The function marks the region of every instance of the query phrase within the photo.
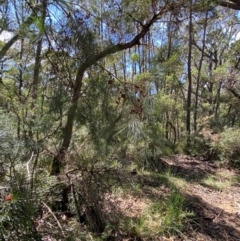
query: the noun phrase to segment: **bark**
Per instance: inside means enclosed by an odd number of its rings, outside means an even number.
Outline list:
[[[201,72],[202,68],[202,65],[204,57],[205,48],[206,32],[207,22],[208,16],[208,12],[206,12],[204,28],[203,33],[203,38],[201,51],[201,55],[199,63],[197,79],[196,88],[195,97],[194,114],[194,129],[195,133],[197,129],[197,117],[198,101],[198,96],[200,81]]]
[[[138,49],[137,47],[138,51],[138,57],[139,55],[138,62],[138,71],[140,75],[142,72],[141,59],[141,54],[142,56],[141,52],[141,48],[138,44]]]
[[[168,127],[169,121],[169,114],[167,110],[166,112],[165,127],[165,137],[168,141],[169,137],[169,131]]]
[[[67,118],[67,122],[64,129],[63,136],[63,141],[61,146],[58,152],[55,156],[52,163],[51,175],[58,175],[61,169],[63,160],[64,160],[65,156],[70,144],[75,117],[77,108],[77,104],[80,97],[80,92],[81,90],[83,77],[86,70],[90,67],[95,64],[100,60],[104,58],[109,55],[116,53],[140,44],[140,40],[146,35],[150,28],[161,16],[164,13],[169,10],[165,5],[158,14],[153,15],[152,19],[147,23],[143,25],[141,31],[130,41],[126,43],[121,43],[107,47],[102,51],[98,53],[90,58],[86,59],[84,63],[79,66],[76,77],[73,92],[73,96],[71,101],[71,105],[68,111]]]
[[[168,25],[168,47],[167,58],[168,62],[171,56],[172,46],[172,34],[173,32],[171,30],[171,20]],[[165,128],[166,129],[165,132],[165,138],[168,139],[169,139],[169,131],[168,127],[169,123],[169,112],[167,109],[166,113]],[[168,71],[167,75],[169,76],[172,74]]]
[[[37,98],[37,94],[39,82],[39,76],[41,65],[41,59],[42,43],[42,37],[37,43],[37,47],[35,59],[34,71],[33,78],[33,88],[32,97],[35,101]]]
[[[19,99],[23,98],[22,97],[22,93],[23,81],[23,66],[22,62],[24,47],[24,40],[25,39],[21,38],[20,47],[20,54],[19,58],[20,56],[19,72],[19,86],[18,91]],[[21,120],[22,119],[18,118],[17,127],[17,133],[18,139],[20,139],[21,125]]]
[[[171,127],[173,131],[173,143],[176,144],[177,136],[176,127],[169,121],[168,123]]]
[[[20,56],[19,73],[19,87],[18,92],[20,98],[22,94],[23,80],[23,65],[22,63],[24,47],[24,40],[25,39],[21,38],[21,42],[20,46],[21,46],[20,54],[19,58]]]
[[[210,117],[213,113],[213,108],[214,110],[213,103],[213,86],[214,84],[212,80],[213,78],[212,79],[213,64],[213,60],[212,62],[213,57],[212,56],[213,56],[213,52],[211,52],[211,56],[210,60],[209,65],[210,80],[208,84],[207,85],[208,90],[209,94],[208,95],[207,100],[210,105],[209,115]]]
[[[214,118],[217,119],[218,117],[218,111],[220,107],[220,98],[221,92],[223,81],[221,80],[219,84],[219,86],[217,92],[215,103],[215,112],[214,116],[215,114]]]
[[[127,71],[126,64],[127,66],[126,61],[127,63],[126,59],[126,55],[124,50],[122,53],[122,63],[123,77],[125,83],[127,79],[126,72],[127,74]]]
[[[189,25],[189,34],[188,59],[187,76],[188,74],[188,85],[187,98],[187,102],[186,119],[186,130],[188,135],[190,134],[191,130],[191,102],[192,84],[192,70],[191,66],[192,54],[192,0],[190,2],[190,8]]]
[[[38,39],[37,46],[36,54],[35,59],[34,71],[33,82],[33,92],[32,97],[34,100],[37,99],[37,94],[39,82],[39,76],[41,65],[41,58],[42,46],[43,38],[41,37],[39,41]],[[44,29],[45,24],[45,20],[47,11],[47,0],[44,0],[42,4],[42,28]]]

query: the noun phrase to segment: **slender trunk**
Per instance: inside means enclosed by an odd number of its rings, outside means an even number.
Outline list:
[[[24,40],[25,39],[21,38],[20,45],[21,47],[20,54],[19,58],[20,56],[19,72],[19,90],[18,92],[20,98],[22,94],[23,80],[23,66],[22,62],[23,56]]]
[[[141,58],[141,54],[142,56],[141,52],[142,46],[138,45],[137,50],[138,48],[138,57],[139,55],[138,64],[139,68],[138,71],[140,75],[142,72]]]
[[[187,68],[188,82],[187,101],[186,119],[186,123],[187,141],[187,151],[188,151],[190,143],[190,136],[189,136],[191,132],[191,102],[192,84],[192,71],[191,67],[192,53],[192,15],[192,0],[190,0],[190,7],[189,26],[189,37],[188,56],[188,64]]]
[[[171,26],[171,22],[169,22],[168,27],[168,45],[167,60],[169,60],[171,56],[172,44],[172,35]],[[165,138],[168,139],[169,139],[169,132],[168,128],[169,124],[169,112],[167,109],[166,114],[166,118],[165,122],[166,121],[165,125],[166,131],[165,129],[166,134],[165,132]],[[172,74],[168,71],[167,75],[169,76]]]
[[[233,127],[234,127],[236,118],[236,113],[234,113],[232,118],[231,125]]]
[[[217,119],[218,117],[218,111],[220,107],[220,98],[221,92],[223,81],[220,81],[219,86],[217,93],[216,99],[215,110],[214,118]]]
[[[167,110],[166,112],[165,127],[165,137],[168,141],[169,137],[169,132],[168,128],[169,120],[169,114]]]
[[[37,99],[37,95],[39,82],[39,76],[41,65],[41,59],[42,43],[42,37],[37,43],[37,47],[35,59],[34,73],[33,76],[33,89],[32,96],[33,100],[35,100]]]
[[[176,128],[169,120],[168,124],[170,125],[173,132],[173,143],[176,144],[176,140],[177,136]]]
[[[147,58],[148,70],[152,69],[151,68],[151,45],[150,45],[152,37],[151,34],[151,32],[149,32],[148,37],[148,60]]]
[[[74,89],[73,95],[70,108],[69,108],[67,116],[67,122],[64,129],[63,134],[63,141],[62,145],[60,149],[53,159],[51,171],[51,175],[57,175],[60,173],[61,165],[62,167],[62,162],[69,147],[72,135],[73,126],[77,108],[77,103],[80,97],[80,91],[82,86],[82,82],[85,70],[87,70],[84,68],[80,68],[77,74]]]
[[[33,102],[32,100],[31,108],[34,109],[35,105],[35,100],[37,100],[37,95],[39,83],[39,78],[41,66],[41,61],[42,43],[42,35],[41,37],[37,43],[37,47],[36,51],[34,68],[33,77],[33,83],[32,96]],[[41,28],[40,33],[41,35],[44,30],[44,25],[46,16],[47,6],[47,0],[42,1],[41,17],[42,24]],[[34,126],[35,118],[36,118],[34,114],[30,122],[29,132],[29,136],[31,137],[33,136],[32,127]]]
[[[213,84],[211,81],[209,84],[208,91],[209,89],[208,101],[210,106],[209,115],[210,117],[212,115],[214,111],[213,102]],[[211,75],[212,77],[212,74]]]
[[[19,86],[18,91],[19,99],[22,100],[22,96],[23,80],[23,66],[22,61],[23,57],[24,45],[24,40],[25,39],[21,38],[20,45],[20,54],[19,58],[20,56],[19,72]],[[18,139],[20,138],[21,128],[21,120],[18,116],[17,129],[17,133]]]
[[[41,59],[42,45],[43,39],[42,37],[38,40],[37,45],[35,60],[34,70],[33,79],[33,89],[32,96],[33,100],[35,100],[37,99],[37,95],[39,83],[39,77],[41,65]],[[47,10],[47,0],[44,0],[42,4],[42,27],[41,25],[42,31],[39,32],[43,32],[44,27],[45,23],[46,14]],[[33,104],[34,106],[34,103]]]
[[[204,26],[203,33],[203,40],[202,44],[201,55],[199,63],[197,78],[196,88],[195,95],[194,113],[194,130],[196,133],[197,127],[197,118],[198,100],[198,96],[200,81],[202,66],[203,61],[204,57],[205,45],[206,35],[206,31],[208,15],[208,10],[206,13]]]
[[[117,79],[118,77],[117,70],[116,63],[113,63],[114,74]]]
[[[124,50],[122,53],[122,62],[123,76],[124,81],[125,83],[127,79],[126,74],[126,55]]]
[[[189,38],[188,55],[188,64],[187,68],[188,82],[187,101],[187,105],[186,122],[186,129],[188,136],[191,132],[191,102],[192,84],[192,71],[191,67],[192,51],[192,0],[190,0],[190,8],[189,25]]]

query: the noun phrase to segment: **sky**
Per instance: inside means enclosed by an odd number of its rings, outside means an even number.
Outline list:
[[[9,32],[4,30],[0,35],[0,40],[4,42],[10,40],[10,39],[13,35],[13,34]]]

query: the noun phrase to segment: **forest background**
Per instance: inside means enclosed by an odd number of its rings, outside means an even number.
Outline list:
[[[175,235],[183,229],[192,213],[186,210],[183,196],[171,186],[160,204],[152,203],[149,212],[169,214],[169,218],[161,221],[153,233],[146,231],[146,213],[133,218],[119,214],[116,199],[136,189],[141,190],[142,177],[150,174],[159,180],[158,172],[164,171],[160,157],[181,154],[186,154],[201,158],[203,162],[217,162],[237,169],[240,165],[240,84],[239,80],[240,60],[240,36],[239,19],[240,1],[232,0],[228,2],[213,0],[196,1],[192,0],[169,1],[165,0],[91,0],[85,1],[71,0],[1,0],[0,5],[0,87],[0,181],[1,195],[0,236],[2,240],[43,240],[47,237],[51,240],[108,240],[123,234],[127,237],[142,237],[149,238]],[[137,186],[132,180],[137,175]],[[170,212],[171,204],[174,211]]]

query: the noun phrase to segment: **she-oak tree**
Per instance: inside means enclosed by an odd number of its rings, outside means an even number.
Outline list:
[[[98,5],[108,10],[100,12],[94,13],[94,4],[90,2],[84,4],[77,1],[73,3],[78,7],[75,9],[67,2],[62,1],[54,4],[46,0],[32,5],[28,1],[29,10],[30,14],[19,26],[13,37],[4,45],[0,51],[0,60],[4,57],[9,49],[19,40],[25,35],[30,28],[38,27],[40,22],[40,38],[37,42],[33,84],[33,92],[32,96],[33,100],[37,98],[38,81],[41,65],[42,39],[41,35],[44,35],[49,43],[51,40],[51,34],[56,34],[58,30],[54,25],[50,6],[54,6],[55,9],[61,9],[63,15],[65,15],[65,23],[73,21],[79,21],[78,19],[70,18],[74,11],[83,12],[80,14],[87,16],[86,19],[79,19],[82,21],[90,22],[90,26],[88,31],[92,32],[95,51],[91,52],[91,55],[81,56],[81,60],[76,64],[77,68],[73,85],[71,89],[71,102],[67,112],[66,123],[63,129],[62,142],[61,146],[54,157],[52,163],[51,174],[56,175],[60,174],[61,164],[70,145],[78,101],[81,97],[81,91],[85,72],[99,61],[115,53],[126,50],[138,45],[141,45],[141,41],[149,31],[152,25],[162,18],[166,13],[175,11],[182,3],[157,2],[155,1],[143,3],[142,2],[132,3],[127,1],[117,2],[113,2],[111,7],[108,3],[103,1]],[[114,44],[114,39],[105,43],[97,43],[97,37],[94,32],[94,21],[101,26],[103,32],[109,32],[109,27],[113,33],[117,32],[121,33],[119,39]],[[111,17],[116,13],[109,11],[118,11],[119,15],[117,21]],[[131,31],[134,33],[129,33],[127,25],[131,25]],[[110,21],[115,21],[114,25]],[[126,38],[125,35],[132,36]],[[78,25],[76,22],[72,25]],[[124,41],[121,36],[123,36]]]
[[[82,63],[78,67],[74,84],[72,97],[71,101],[71,105],[69,108],[67,116],[67,121],[64,130],[63,141],[61,147],[58,152],[55,156],[53,160],[51,174],[56,175],[60,173],[61,163],[65,156],[66,151],[67,151],[71,141],[73,127],[77,108],[77,104],[81,96],[80,92],[81,92],[83,78],[86,70],[95,64],[100,60],[110,55],[123,50],[128,49],[140,44],[140,40],[146,35],[152,25],[157,21],[166,13],[172,9],[173,4],[168,3],[160,7],[160,10],[154,12],[150,20],[149,19],[145,24],[133,18],[131,20],[136,22],[140,25],[140,29],[139,33],[134,36],[131,41],[124,43],[120,43],[113,45],[108,46],[104,49],[98,53],[89,57]],[[176,4],[173,6],[176,7]]]

